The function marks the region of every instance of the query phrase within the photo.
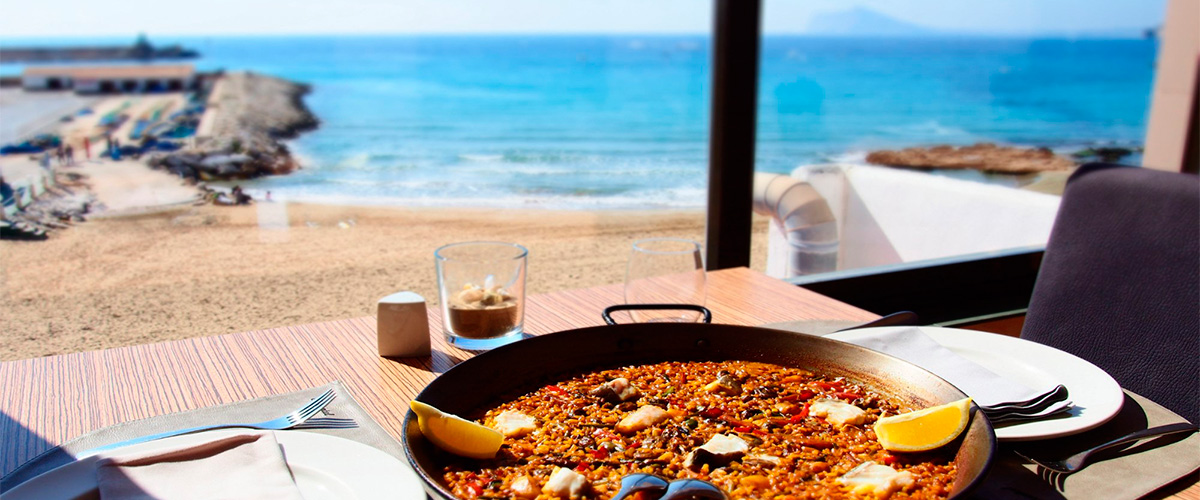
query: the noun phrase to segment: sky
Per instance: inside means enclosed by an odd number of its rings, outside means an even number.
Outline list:
[[[0,37],[89,36],[129,36],[142,31],[152,36],[249,34],[496,33],[710,33],[713,0],[207,0],[0,0]],[[865,7],[903,21],[945,31],[1001,35],[1022,35],[1044,33],[1080,33],[1159,26],[1162,20],[1165,0],[764,0],[763,28],[765,33],[801,33],[814,14]]]

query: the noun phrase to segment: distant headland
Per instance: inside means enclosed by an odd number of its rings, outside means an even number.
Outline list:
[[[125,60],[140,61],[194,59],[200,55],[197,51],[185,48],[178,44],[156,48],[150,43],[145,35],[140,35],[132,46],[88,46],[66,47],[7,47],[3,49],[5,62],[14,63],[38,63],[88,61],[118,61]]]

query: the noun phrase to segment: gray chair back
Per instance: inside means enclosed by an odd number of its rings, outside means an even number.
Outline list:
[[[1035,285],[1021,337],[1066,351],[1092,362],[1112,375],[1121,385],[1170,409],[1194,423],[1200,423],[1200,194],[1200,179],[1193,175],[1106,164],[1091,164],[1081,167],[1068,181]]]

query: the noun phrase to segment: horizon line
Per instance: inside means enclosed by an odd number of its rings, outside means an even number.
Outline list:
[[[601,31],[574,32],[554,31],[507,32],[451,31],[403,32],[371,31],[367,32],[302,32],[248,33],[235,32],[225,33],[168,33],[146,34],[152,43],[155,38],[268,38],[297,37],[367,37],[392,36],[397,37],[444,36],[477,36],[504,37],[537,36],[677,36],[711,37],[712,32],[681,31],[677,32]],[[1147,31],[1157,32],[1160,27],[1129,28],[1111,28],[1077,31],[999,32],[970,32],[934,31],[915,33],[882,34],[874,33],[852,34],[795,31],[771,31],[762,33],[762,37],[787,36],[817,38],[1051,38],[1142,38]],[[46,34],[0,35],[0,41],[10,41],[44,39],[71,39],[122,38],[137,39],[140,33],[124,34],[107,33],[87,34]]]

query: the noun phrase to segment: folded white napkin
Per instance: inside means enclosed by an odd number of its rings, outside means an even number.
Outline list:
[[[891,355],[926,369],[951,383],[970,396],[973,400],[993,422],[1002,421],[1029,420],[1046,417],[1071,408],[1065,386],[1050,383],[1037,387],[1030,387],[1002,376],[945,348],[916,327],[899,329],[888,329],[859,336],[848,342]]]
[[[102,500],[123,499],[199,500],[204,499],[260,499],[303,500],[273,433],[247,432],[195,445],[151,452],[120,455],[102,459],[97,462],[96,479]]]

